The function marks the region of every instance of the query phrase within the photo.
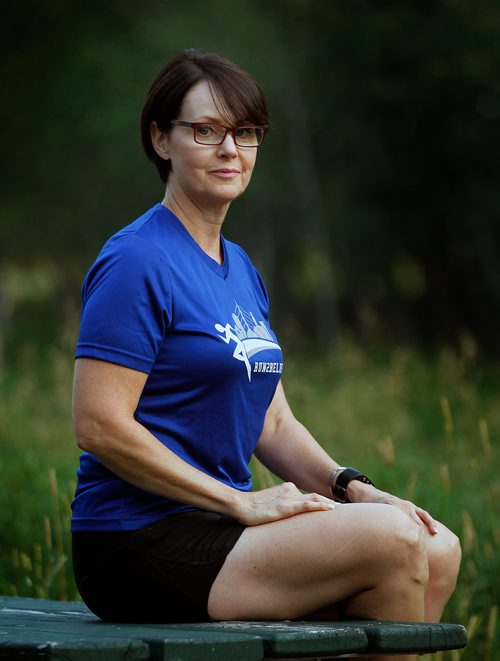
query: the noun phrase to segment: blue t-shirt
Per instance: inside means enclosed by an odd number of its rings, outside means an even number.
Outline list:
[[[85,279],[82,294],[83,304],[76,358],[89,357],[122,365],[149,374],[134,415],[155,437],[188,463],[228,485],[243,491],[251,490],[251,476],[248,465],[262,430],[265,414],[274,394],[283,367],[281,350],[269,325],[267,294],[259,274],[241,248],[221,237],[224,258],[221,266],[203,251],[176,217],[160,203],[109,239]],[[164,498],[131,485],[109,470],[91,453],[82,453],[77,488],[73,504],[72,530],[114,531],[138,529],[174,513],[194,509],[188,505]]]

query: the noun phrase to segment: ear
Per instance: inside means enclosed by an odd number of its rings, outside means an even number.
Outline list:
[[[155,120],[150,125],[150,134],[153,147],[158,155],[164,160],[168,160],[170,159],[168,143],[168,134],[160,130]]]

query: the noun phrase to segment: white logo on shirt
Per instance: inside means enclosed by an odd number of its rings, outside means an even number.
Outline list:
[[[245,363],[249,381],[251,381],[251,367],[249,358],[259,352],[271,349],[280,350],[280,346],[275,342],[264,321],[257,322],[253,314],[245,311],[236,303],[235,310],[232,315],[234,326],[228,323],[224,326],[218,323],[215,324],[215,329],[220,333],[219,337],[227,344],[234,340],[236,346],[233,353],[234,358]]]

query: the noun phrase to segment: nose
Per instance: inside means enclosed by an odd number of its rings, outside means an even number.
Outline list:
[[[236,156],[238,152],[237,151],[237,147],[234,140],[233,134],[228,130],[225,137],[223,141],[219,146],[219,150],[221,154],[232,156]]]

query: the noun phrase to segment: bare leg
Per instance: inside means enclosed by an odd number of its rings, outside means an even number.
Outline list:
[[[425,621],[436,622],[440,620],[445,606],[454,591],[460,565],[461,557],[460,543],[458,537],[442,524],[438,523],[439,534],[433,536],[426,532],[425,537],[425,543],[429,565],[429,580],[425,596]]]
[[[429,567],[429,579],[424,600],[424,621],[429,622],[439,622],[443,611],[455,588],[461,560],[461,551],[459,538],[442,524],[438,523],[439,532],[437,536],[432,535],[426,530],[424,538]],[[339,619],[342,615],[338,604],[334,604],[309,615],[311,619],[319,619],[332,620]]]
[[[211,590],[208,606],[210,616],[216,620],[239,619],[296,619],[336,604],[340,605],[340,613],[345,616],[372,619],[422,621],[424,617],[424,596],[428,575],[428,565],[423,530],[400,510],[389,505],[371,504],[352,504],[327,512],[308,513],[262,525],[247,528],[229,555]]]

